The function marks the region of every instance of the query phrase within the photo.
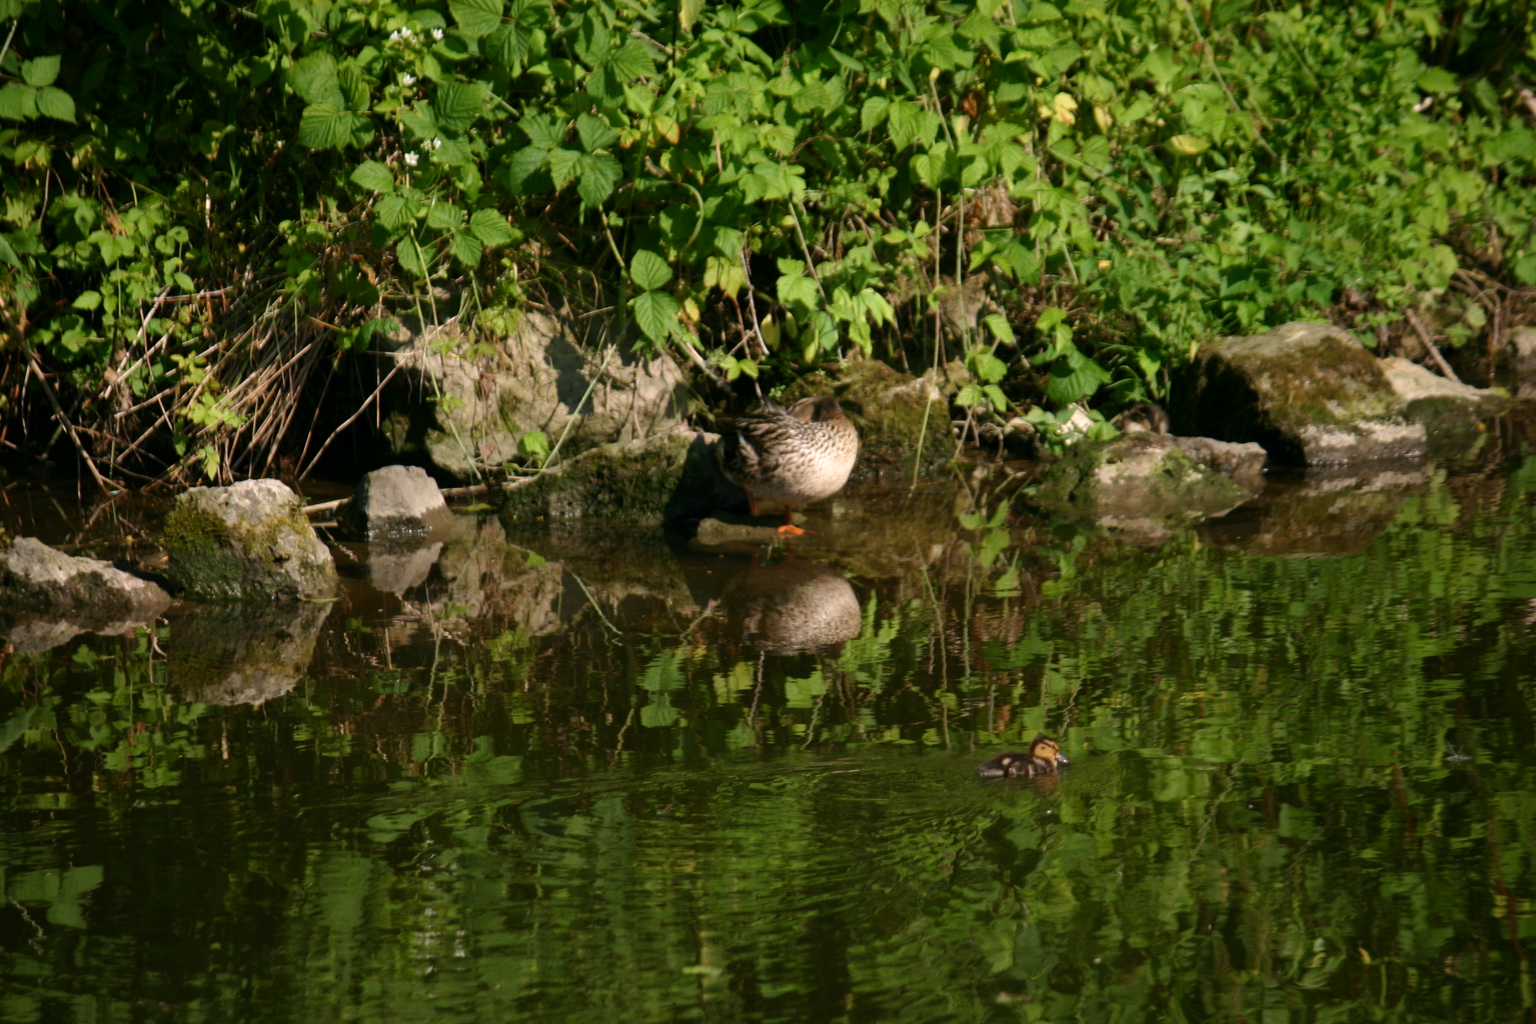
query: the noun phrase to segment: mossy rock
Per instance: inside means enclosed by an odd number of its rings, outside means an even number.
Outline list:
[[[323,624],[331,608],[330,602],[298,602],[261,608],[186,606],[171,620],[168,663],[169,679],[193,701],[212,705],[259,704],[290,692],[307,671]]]
[[[1138,433],[1103,443],[1079,442],[1068,456],[1046,467],[1031,500],[1046,511],[1110,526],[1151,521],[1173,524],[1193,522],[1226,511],[1250,498],[1249,492],[1228,477],[1196,463],[1167,436]]]
[[[954,447],[947,402],[927,379],[912,377],[876,360],[861,360],[806,374],[785,388],[778,400],[785,406],[806,397],[833,394],[860,433],[860,455],[849,481],[854,482],[911,477],[915,469],[927,473],[946,466]]]
[[[1328,324],[1288,323],[1267,334],[1224,340],[1205,345],[1176,382],[1169,410],[1177,433],[1235,442],[1258,442],[1274,462],[1300,465],[1322,465],[1423,455],[1428,448],[1425,427],[1406,416],[1404,404],[1387,380],[1378,360],[1349,333]]]
[[[715,453],[716,435],[690,431],[676,431],[657,437],[625,443],[613,443],[593,448],[507,493],[499,513],[506,526],[540,520],[599,519],[642,525],[695,523],[716,509],[745,509],[745,495],[720,472]]]
[[[1403,401],[1408,418],[1421,424],[1425,429],[1431,454],[1451,457],[1469,455],[1477,450],[1486,436],[1486,421],[1508,413],[1513,403],[1505,393],[1487,389],[1479,389],[1441,376],[1410,360],[1398,356],[1380,360],[1383,371],[1398,397]]]
[[[227,487],[193,488],[178,496],[166,521],[164,543],[170,558],[166,577],[189,599],[211,603],[269,600],[325,600],[335,595],[337,576],[331,555],[305,516],[299,496],[278,480],[249,480]]]

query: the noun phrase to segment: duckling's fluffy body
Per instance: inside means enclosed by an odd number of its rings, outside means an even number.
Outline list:
[[[1056,774],[1061,766],[1069,762],[1062,754],[1056,740],[1042,734],[1033,739],[1028,753],[1008,752],[998,755],[979,766],[976,771],[983,778],[1031,778]]]
[[[760,412],[736,419],[723,431],[718,456],[723,473],[747,493],[755,515],[758,500],[775,501],[790,508],[829,498],[844,486],[857,458],[859,443],[857,430],[844,415],[834,395],[803,399],[787,409],[765,398]]]

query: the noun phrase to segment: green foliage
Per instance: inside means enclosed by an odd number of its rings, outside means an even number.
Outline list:
[[[376,317],[381,297],[435,308],[435,286],[465,287],[496,323],[535,286],[631,314],[642,346],[737,351],[744,321],[707,311],[751,296],[796,345],[762,336],[776,370],[857,353],[935,354],[930,333],[910,329],[968,275],[986,275],[1009,328],[991,327],[1013,381],[1035,382],[1053,405],[1162,392],[1166,369],[1201,339],[1313,316],[1396,323],[1405,307],[1441,303],[1454,281],[1536,282],[1536,142],[1518,84],[1534,78],[1530,6],[1496,0],[1454,0],[1399,9],[1391,0],[1254,9],[1223,3],[876,2],[557,6],[531,0],[453,0],[418,7],[383,0],[299,1],[232,15],[205,5],[125,6],[114,22],[78,20],[71,43],[41,7],[12,3],[15,43],[0,60],[0,291],[7,334],[87,379],[162,334],[189,350],[205,325],[170,318],[156,300],[230,285],[257,264],[303,304],[354,324]],[[162,18],[179,43],[138,57]],[[1469,315],[1450,339],[1462,344],[1486,328]],[[1051,308],[1070,312],[1043,328],[1037,318]]]

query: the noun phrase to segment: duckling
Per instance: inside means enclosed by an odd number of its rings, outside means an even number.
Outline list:
[[[1028,753],[1009,752],[1000,754],[979,766],[976,771],[983,778],[1032,778],[1056,774],[1060,766],[1068,763],[1068,759],[1062,754],[1056,739],[1040,734],[1033,740]]]
[[[1128,407],[1112,419],[1113,425],[1123,433],[1136,433],[1169,434],[1169,418],[1167,413],[1159,404],[1148,402],[1137,402]]]
[[[785,506],[785,523],[778,531],[784,537],[806,533],[792,524],[792,507],[820,501],[842,489],[857,458],[859,443],[857,430],[844,414],[835,396],[825,395],[797,401],[789,410],[766,398],[759,412],[736,419],[724,427],[717,455],[723,473],[746,492],[751,512],[755,517],[759,500],[777,501]]]

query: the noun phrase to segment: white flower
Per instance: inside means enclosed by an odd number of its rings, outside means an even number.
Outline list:
[[[415,76],[409,73],[405,73],[401,77],[400,81],[403,86],[408,87],[412,86],[417,80]]]
[[[434,28],[432,31],[432,35],[434,39],[439,41],[444,38],[444,31],[440,28]]]
[[[416,167],[419,161],[419,157],[417,153],[412,152],[404,153],[404,160],[408,167]]]
[[[410,28],[406,27],[399,30],[401,38],[408,39],[413,38],[414,34]]]
[[[432,147],[435,151],[435,149],[440,149],[443,141],[439,138],[434,138],[432,141]]]
[[[401,38],[401,34],[399,30],[396,30],[391,33],[389,37],[389,41],[393,42],[397,42]]]

